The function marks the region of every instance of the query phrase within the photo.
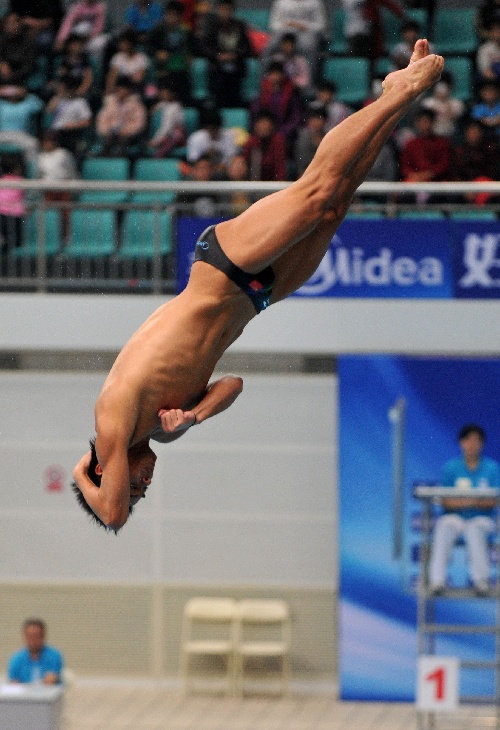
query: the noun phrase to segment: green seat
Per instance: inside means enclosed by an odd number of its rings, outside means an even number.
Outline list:
[[[452,95],[457,98],[466,102],[472,99],[473,95],[473,63],[471,59],[464,57],[447,57],[445,60],[445,69],[453,76],[453,88]]]
[[[61,219],[59,210],[45,210],[42,215],[42,225],[44,226],[45,244],[45,251],[46,255],[53,255],[59,252],[61,247]],[[24,245],[10,251],[12,255],[18,257],[36,257],[38,253],[38,239],[39,213],[35,211],[28,216],[25,224],[24,233]]]
[[[250,127],[250,117],[249,110],[244,108],[221,108],[222,123],[225,128],[239,127],[248,131]]]
[[[438,53],[451,55],[472,54],[477,49],[478,41],[476,34],[475,27],[476,9],[471,7],[459,8],[444,7],[437,9],[434,22],[433,36],[434,44]]]
[[[147,182],[160,181],[179,181],[181,177],[178,166],[178,160],[173,158],[155,159],[143,158],[138,160],[135,167],[134,176],[135,180]],[[175,193],[168,191],[145,191],[132,193],[132,202],[139,203],[147,203],[152,204],[156,203],[169,204],[173,202],[175,198]]]
[[[398,217],[401,219],[412,219],[441,220],[446,218],[445,214],[441,211],[437,210],[409,210],[399,212]]]
[[[260,60],[256,58],[248,58],[246,61],[246,75],[243,84],[243,97],[246,101],[250,102],[258,96],[260,90],[261,70],[262,66]]]
[[[381,78],[385,77],[390,71],[394,69],[390,58],[385,57],[381,57],[375,60],[374,68],[375,76]]]
[[[458,221],[469,221],[473,220],[482,221],[496,221],[497,217],[495,211],[491,210],[469,210],[465,209],[460,211],[454,211],[450,213],[450,219]]]
[[[369,61],[364,58],[353,57],[351,58],[333,58],[327,59],[324,65],[323,74],[325,80],[335,83],[337,90],[337,99],[348,104],[358,104],[363,102],[369,95]]]
[[[194,107],[186,107],[184,110],[186,135],[189,135],[198,130],[199,126],[199,114],[198,110]]]
[[[155,236],[158,236],[159,248],[159,254],[164,255],[170,253],[172,249],[172,230],[171,215],[166,211],[156,212],[152,210],[130,210],[124,214],[121,242],[118,252],[118,256],[123,259],[138,258],[153,258],[155,251]]]
[[[208,63],[206,58],[196,57],[192,61],[190,70],[191,82],[191,94],[193,99],[202,100],[209,96],[208,83]]]
[[[71,225],[71,232],[69,245],[65,248],[64,253],[67,257],[93,258],[106,256],[112,254],[115,249],[115,219],[114,212],[110,210],[76,210],[71,213],[70,221]]]
[[[331,25],[332,23],[331,38],[329,48],[330,53],[337,55],[345,55],[348,50],[348,44],[346,39],[344,30],[345,20],[345,11],[341,7],[332,12],[332,18]]]
[[[269,9],[255,8],[240,8],[235,12],[236,17],[243,21],[253,28],[264,31],[269,31],[269,17],[270,13]]]
[[[382,7],[382,17],[383,37],[387,50],[401,41],[401,28],[405,21],[395,15],[386,8]],[[427,27],[428,17],[426,9],[423,8],[405,9],[405,20],[411,20],[417,22],[421,29],[421,37],[426,37],[427,33]]]
[[[84,180],[117,181],[126,181],[129,177],[130,164],[128,158],[88,158],[84,160],[82,170],[82,176]],[[80,202],[91,203],[118,204],[123,203],[127,200],[128,195],[127,191],[89,191],[81,193],[79,197]]]
[[[381,219],[385,218],[385,214],[380,211],[363,211],[361,212],[348,212],[346,216],[345,215],[346,220],[362,220],[377,219]]]

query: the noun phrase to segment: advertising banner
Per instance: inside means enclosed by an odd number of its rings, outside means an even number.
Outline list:
[[[451,223],[451,231],[454,255],[453,259],[455,287],[454,295],[458,298],[498,298],[500,294],[500,225],[496,222],[479,222]]]

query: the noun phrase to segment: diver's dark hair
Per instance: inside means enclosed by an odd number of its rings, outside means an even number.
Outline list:
[[[479,425],[475,423],[470,423],[463,426],[460,430],[458,434],[458,440],[460,441],[465,438],[474,433],[477,434],[480,439],[483,443],[486,441],[486,435],[484,429]]]
[[[72,481],[71,487],[76,497],[77,501],[82,508],[96,523],[107,531],[117,533],[118,531],[108,527],[94,512],[88,504],[85,499],[82,492],[75,481]],[[96,486],[100,488],[101,482],[101,475],[96,474],[95,469],[98,463],[97,455],[95,445],[95,438],[89,441],[91,453],[91,459],[88,470],[88,477]],[[129,506],[129,515],[131,515],[133,511],[133,506]]]

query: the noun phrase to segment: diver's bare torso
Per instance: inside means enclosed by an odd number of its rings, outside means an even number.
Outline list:
[[[219,359],[227,348],[240,334],[256,313],[250,299],[220,271],[203,262],[194,262],[188,285],[182,293],[156,310],[135,333],[120,352],[104,384],[95,408],[97,443],[110,425],[113,430],[126,431],[130,447],[150,435],[160,426],[158,409],[185,408],[192,407],[201,397]]]

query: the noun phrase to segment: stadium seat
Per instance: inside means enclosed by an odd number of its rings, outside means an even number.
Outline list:
[[[119,258],[152,258],[155,252],[155,235],[159,236],[159,254],[164,255],[171,252],[172,248],[171,238],[172,234],[171,215],[166,211],[156,212],[152,210],[131,210],[126,212],[124,216],[121,240],[121,245],[118,251]]]
[[[114,212],[109,210],[75,210],[70,214],[71,228],[70,241],[64,252],[65,257],[87,257],[91,258],[107,256],[113,253],[115,249],[115,219]]]
[[[465,209],[458,211],[453,211],[449,214],[451,219],[457,221],[496,221],[497,217],[494,210],[479,210]]]
[[[364,211],[360,212],[348,212],[346,216],[345,215],[346,220],[360,220],[381,219],[385,218],[384,212],[379,211]]]
[[[445,62],[445,69],[452,75],[453,81],[453,85],[452,96],[466,102],[471,100],[473,96],[473,63],[471,59],[464,57],[446,57]]]
[[[206,58],[196,57],[192,59],[190,75],[191,73],[191,94],[193,99],[202,100],[206,98],[209,94],[208,87],[208,63]]]
[[[441,220],[446,218],[445,214],[439,210],[408,210],[399,212],[398,216],[400,219]]]
[[[238,127],[242,128],[248,131],[250,127],[250,114],[248,109],[242,108],[223,108],[221,111],[223,127],[227,128]]]
[[[329,48],[330,53],[337,55],[345,55],[348,50],[348,46],[344,31],[345,17],[345,13],[343,9],[339,8],[332,11],[331,32],[331,38]]]
[[[427,36],[427,26],[428,18],[426,9],[420,8],[405,9],[405,19],[404,21],[386,8],[382,8],[381,11],[384,42],[387,50],[391,49],[394,45],[401,41],[401,27],[407,19],[418,23],[421,29],[422,38]]]
[[[152,159],[144,158],[138,160],[135,167],[134,175],[134,179],[140,181],[179,181],[181,177],[178,167],[178,160],[173,158],[157,159]],[[150,192],[136,192],[132,194],[132,202],[137,203],[145,203],[152,204],[156,203],[169,204],[173,202],[175,198],[175,193],[168,191],[152,191]]]
[[[264,31],[269,31],[269,20],[270,10],[263,8],[240,8],[236,11],[235,16],[246,23],[253,28]]]
[[[434,22],[433,35],[433,41],[437,52],[441,54],[457,55],[474,53],[477,47],[478,43],[475,27],[476,9],[469,7],[444,7],[437,9]]]
[[[256,58],[248,58],[246,61],[246,76],[243,83],[243,96],[246,101],[250,102],[258,96],[260,89],[261,67],[261,61]]]
[[[185,118],[185,122],[186,134],[189,135],[198,129],[199,125],[199,114],[198,110],[194,107],[186,107],[184,110]]]
[[[376,60],[374,66],[374,73],[375,77],[384,78],[394,67],[389,57],[381,57]]]
[[[88,158],[84,160],[82,170],[82,176],[84,180],[117,181],[126,181],[129,177],[130,164],[128,158]],[[81,193],[79,197],[80,202],[93,203],[120,204],[127,200],[128,194],[126,191],[111,191],[89,191]]]
[[[59,252],[61,245],[61,219],[59,210],[47,210],[42,213],[45,238],[45,251],[47,255],[53,255]],[[39,215],[36,210],[28,216],[25,224],[23,245],[11,251],[12,255],[18,257],[36,257],[38,253],[38,238]]]
[[[324,65],[323,75],[325,79],[336,84],[337,88],[337,99],[348,104],[358,104],[363,102],[369,95],[369,61],[364,58],[353,57],[351,58],[334,58],[327,59]]]

